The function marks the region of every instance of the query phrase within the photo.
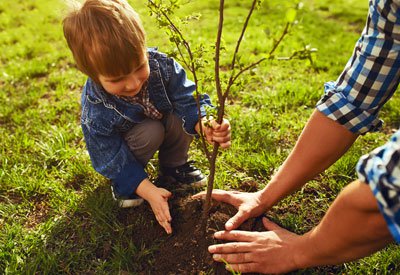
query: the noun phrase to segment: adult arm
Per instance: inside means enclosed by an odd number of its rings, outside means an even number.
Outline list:
[[[225,226],[227,230],[233,230],[240,226],[243,222],[249,218],[257,216],[263,213],[269,209],[282,198],[295,191],[318,174],[323,171],[343,155],[356,139],[357,135],[352,133],[341,125],[325,116],[318,111],[315,111],[304,129],[295,146],[289,156],[273,177],[270,182],[263,190],[253,193],[245,193],[232,191],[214,190],[212,196],[214,199],[231,204],[238,209],[236,215],[229,219]],[[202,196],[205,194],[201,193],[197,196]]]
[[[378,209],[377,203],[368,185],[356,180],[347,186],[339,195],[327,212],[320,224],[304,235],[297,235],[286,230],[266,219],[263,220],[265,227],[271,231],[261,232],[231,231],[221,231],[214,234],[217,239],[235,242],[213,245],[209,247],[209,252],[214,254],[213,258],[217,261],[224,261],[228,263],[228,268],[238,272],[279,273],[314,266],[336,264],[346,262],[366,256],[382,248],[393,240],[390,234],[384,219]]]
[[[247,194],[232,192],[216,191],[213,198],[233,204],[239,212],[226,223],[226,229],[235,229],[247,218],[256,216],[267,210],[281,199],[299,188],[309,180],[328,167],[345,153],[358,135],[378,129],[382,123],[378,118],[379,111],[394,93],[399,83],[400,75],[400,22],[398,16],[400,8],[399,1],[388,0],[384,1],[370,1],[369,12],[366,26],[354,49],[353,54],[336,82],[328,82],[325,86],[325,94],[317,105],[317,110],[313,114],[290,155],[264,190],[251,194]],[[256,205],[254,201],[261,203]]]
[[[355,141],[358,135],[351,132],[338,123],[328,118],[317,110],[315,110],[299,138],[293,150],[283,164],[272,178],[269,184],[263,190],[261,201],[267,210],[284,197],[292,193],[300,188],[307,182],[323,171],[341,157]]]

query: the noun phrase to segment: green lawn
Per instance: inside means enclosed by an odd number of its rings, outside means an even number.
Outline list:
[[[57,274],[62,273],[117,273],[121,271],[135,272],[146,255],[156,247],[135,247],[127,237],[134,228],[122,225],[117,216],[120,210],[112,200],[107,181],[92,169],[79,124],[80,110],[80,90],[86,78],[76,69],[62,34],[61,18],[65,8],[61,1],[41,0],[1,0],[0,6],[0,273],[18,274],[47,273]],[[268,61],[240,78],[243,85],[233,88],[226,113],[232,124],[233,143],[231,149],[221,153],[217,162],[216,187],[226,189],[237,188],[241,181],[256,180],[262,188],[289,153],[323,91],[324,82],[336,79],[350,56],[354,45],[364,25],[368,0],[305,0],[303,9],[298,14],[298,24],[277,50],[276,55],[285,57],[307,45],[318,49],[312,65],[303,60],[281,61]],[[381,118],[386,122],[382,132],[369,134],[360,138],[346,155],[328,170],[297,193],[281,202],[270,213],[278,223],[301,234],[316,225],[342,187],[356,178],[354,167],[359,157],[386,141],[393,129],[398,129],[400,122],[400,97],[399,93],[382,109]],[[286,10],[295,5],[295,1],[266,0],[253,16],[241,49],[241,61],[249,63],[262,57],[270,50],[274,39],[282,32]],[[178,10],[181,15],[197,12],[202,14],[201,20],[187,26],[185,33],[193,45],[213,45],[216,35],[218,1],[196,0]],[[375,273],[379,274],[400,272],[400,250],[394,245],[365,259],[335,267],[335,272],[353,274]],[[226,1],[224,41],[227,50],[222,59],[224,65],[228,64],[230,50],[234,45],[251,1]],[[143,1],[129,1],[141,15],[148,35],[148,46],[158,46],[160,51],[172,52],[173,48],[163,31],[159,30]],[[193,157],[206,172],[208,164],[202,155],[200,143],[195,142],[191,151]],[[204,83],[204,87],[215,100],[212,84]],[[154,161],[147,172],[156,177]],[[212,75],[214,66],[210,65],[203,73]],[[298,273],[316,273],[322,271],[313,269]]]

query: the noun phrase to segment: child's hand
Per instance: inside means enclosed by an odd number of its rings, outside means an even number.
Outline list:
[[[171,220],[172,220],[169,209],[168,203],[168,199],[172,194],[167,190],[163,188],[158,188],[147,179],[144,179],[138,187],[136,191],[137,195],[138,195],[147,201],[150,205],[158,223],[163,227],[167,234],[172,234]]]
[[[214,142],[218,142],[222,149],[225,149],[231,146],[231,129],[229,121],[227,119],[223,119],[222,123],[218,124],[215,119],[211,119],[211,121],[207,121],[207,119],[203,118],[202,121],[202,127],[203,133],[206,139],[210,144],[214,144]],[[199,133],[200,129],[199,122],[196,126],[196,129]]]
[[[168,199],[172,194],[168,190],[161,188],[157,188],[150,194],[149,199],[146,199],[149,203],[156,218],[159,223],[165,230],[167,234],[171,234],[172,232],[171,223],[172,217],[171,219],[168,203]]]

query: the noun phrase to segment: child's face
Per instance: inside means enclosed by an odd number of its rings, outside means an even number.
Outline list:
[[[111,77],[99,75],[98,80],[99,78],[100,83],[107,92],[114,95],[119,96],[134,96],[139,93],[143,85],[147,80],[149,76],[150,71],[147,56],[139,66],[135,67],[130,74],[115,77]]]

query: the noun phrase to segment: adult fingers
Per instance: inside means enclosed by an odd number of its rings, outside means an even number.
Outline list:
[[[206,196],[206,191],[202,191],[200,192],[193,195],[192,194],[192,198],[197,199],[204,199]]]
[[[263,233],[262,232],[252,231],[233,230],[231,231],[219,231],[213,234],[216,239],[228,241],[243,242],[249,242],[253,241],[257,238]],[[220,245],[216,245],[217,247],[221,247],[226,245],[226,247],[232,247],[234,248],[238,245],[232,245],[236,243],[227,243]]]
[[[227,262],[231,264],[243,263],[254,262],[253,255],[251,252],[242,252],[240,253],[218,254],[213,254],[213,256],[212,256],[214,261],[223,262]]]
[[[227,191],[219,189],[213,189],[212,194],[211,193],[212,198],[218,201],[224,202],[227,203],[232,204],[231,202],[230,193],[231,195],[232,191]],[[202,191],[192,196],[194,198],[203,198],[203,200],[206,196],[206,191]]]
[[[218,201],[230,204],[238,209],[242,201],[237,197],[237,196],[241,194],[241,192],[235,191],[228,191],[217,189],[213,189],[211,197],[217,201]],[[239,209],[239,211],[231,218],[226,222],[225,227],[226,230],[233,230],[239,227],[243,222],[249,218],[249,214],[248,213],[244,211]],[[206,195],[206,191],[202,191],[192,196],[192,198],[200,198],[204,199]]]
[[[225,225],[225,229],[229,231],[232,230],[236,229],[245,221],[249,218],[249,214],[246,212],[239,209],[239,211],[232,217],[227,221]]]
[[[264,226],[267,230],[272,231],[280,229],[282,229],[282,227],[281,227],[270,220],[268,218],[264,217],[263,217],[262,221]]]
[[[216,255],[224,254],[222,255],[228,254],[239,253],[250,252],[254,250],[254,246],[249,242],[241,242],[237,241],[237,242],[226,243],[222,244],[217,244],[211,245],[208,247],[208,251],[213,254],[218,254]]]

